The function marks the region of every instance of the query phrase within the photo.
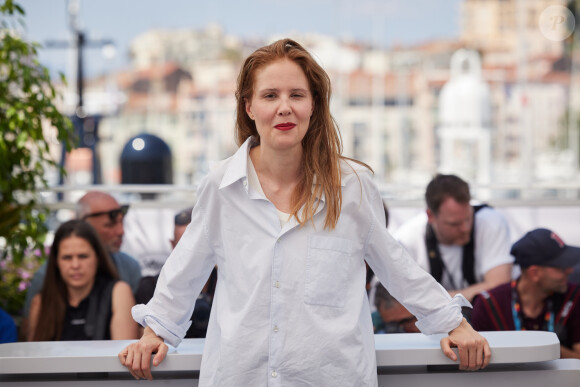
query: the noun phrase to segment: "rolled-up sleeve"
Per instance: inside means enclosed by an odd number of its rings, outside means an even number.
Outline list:
[[[144,326],[150,327],[156,334],[164,339],[168,343],[175,347],[177,347],[185,335],[191,323],[191,321],[182,325],[178,325],[169,319],[161,315],[155,313],[148,305],[141,304],[133,307],[132,310],[132,315],[134,320]]]
[[[429,335],[439,333],[447,333],[459,326],[463,318],[461,310],[462,307],[471,307],[471,305],[463,295],[457,294],[444,306],[429,314],[419,319],[416,324],[422,333]]]

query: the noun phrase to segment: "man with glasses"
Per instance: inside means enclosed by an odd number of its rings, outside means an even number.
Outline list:
[[[372,318],[374,330],[376,334],[391,333],[416,333],[420,332],[416,325],[417,319],[401,304],[391,295],[381,283],[377,283],[374,302],[377,310],[372,313]]]
[[[78,201],[76,212],[77,218],[83,219],[94,227],[103,243],[111,255],[113,261],[118,270],[120,279],[128,283],[131,287],[134,294],[137,290],[141,276],[141,270],[138,261],[132,257],[120,251],[123,240],[124,232],[123,220],[129,209],[128,205],[121,206],[114,197],[104,192],[98,191],[91,191],[86,194]]]
[[[104,192],[98,191],[91,191],[86,194],[77,202],[76,217],[84,220],[95,228],[102,242],[109,252],[113,262],[117,269],[120,279],[128,283],[131,287],[133,293],[136,293],[141,277],[141,269],[138,261],[126,254],[120,251],[124,233],[123,219],[129,208],[127,205],[121,206],[114,197]],[[35,274],[32,280],[26,296],[26,301],[24,309],[24,315],[27,316],[31,300],[35,294],[41,291],[43,284],[46,271],[46,263],[44,263]]]
[[[129,209],[128,205],[121,206],[111,195],[98,191],[91,191],[85,195],[78,201],[76,211],[76,216],[92,225],[98,233],[105,247],[111,252],[116,252],[120,251],[124,233],[123,219]]]

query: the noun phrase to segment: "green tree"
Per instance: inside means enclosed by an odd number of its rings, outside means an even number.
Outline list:
[[[0,28],[0,239],[1,259],[10,256],[18,264],[28,252],[35,249],[45,250],[42,247],[48,230],[45,221],[49,211],[39,198],[38,189],[47,187],[46,172],[49,168],[60,168],[58,161],[54,160],[50,152],[51,143],[59,143],[69,151],[73,143],[72,126],[69,119],[58,111],[54,103],[60,97],[53,86],[48,69],[40,64],[37,57],[38,44],[25,41],[18,32],[24,25],[23,18],[25,14],[24,9],[12,0],[4,0],[0,6],[1,23]],[[60,79],[65,82],[63,74]]]

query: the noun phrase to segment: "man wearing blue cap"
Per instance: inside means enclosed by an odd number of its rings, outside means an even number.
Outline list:
[[[511,253],[523,271],[517,280],[499,286],[489,291],[483,292],[476,297],[473,305],[472,326],[479,331],[518,330],[538,330],[555,332],[561,342],[561,358],[580,358],[580,287],[567,281],[572,269],[580,260],[580,247],[567,246],[557,234],[548,229],[540,228],[529,232],[512,246]]]

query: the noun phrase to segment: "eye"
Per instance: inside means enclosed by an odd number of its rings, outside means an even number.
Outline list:
[[[276,94],[274,93],[267,93],[269,94],[265,94],[264,97],[266,99],[272,99],[276,97]]]
[[[118,223],[119,222],[115,222],[109,221],[103,225],[106,228],[114,228]]]

